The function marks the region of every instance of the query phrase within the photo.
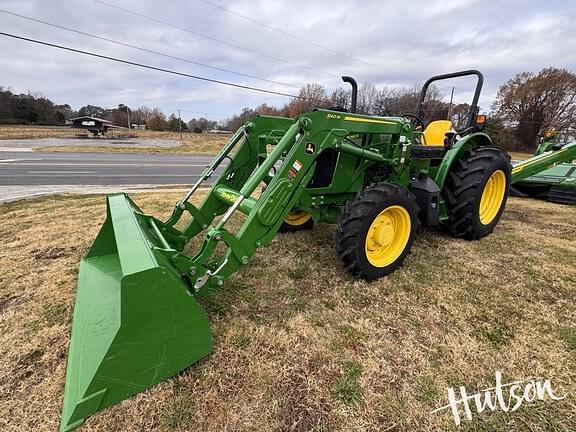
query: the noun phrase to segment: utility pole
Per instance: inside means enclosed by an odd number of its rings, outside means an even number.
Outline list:
[[[129,108],[130,107],[126,106],[127,112],[128,127],[129,131],[131,128],[130,115]]]
[[[178,109],[178,111],[179,117],[178,115],[179,123],[180,139],[182,139],[182,122],[181,118],[180,109]]]

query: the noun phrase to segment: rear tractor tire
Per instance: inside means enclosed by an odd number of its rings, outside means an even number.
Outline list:
[[[309,230],[313,228],[314,222],[312,215],[303,211],[291,211],[287,216],[280,227],[278,232],[283,233],[296,232],[304,230]]]
[[[492,232],[499,221],[504,210],[509,193],[511,178],[511,167],[509,155],[497,147],[480,147],[468,151],[454,164],[449,173],[442,192],[449,218],[445,223],[446,228],[453,236],[470,240],[479,239],[486,236]]]
[[[368,280],[373,280],[390,274],[402,265],[405,258],[410,252],[419,225],[418,216],[419,210],[414,197],[407,189],[388,183],[378,183],[367,188],[358,194],[356,199],[348,204],[339,220],[335,234],[335,244],[337,254],[345,270],[352,275]]]

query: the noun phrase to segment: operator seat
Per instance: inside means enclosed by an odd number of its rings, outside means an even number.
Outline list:
[[[453,127],[451,120],[437,120],[429,123],[423,133],[421,140],[422,144],[430,146],[444,146],[445,134],[448,132],[452,131]]]

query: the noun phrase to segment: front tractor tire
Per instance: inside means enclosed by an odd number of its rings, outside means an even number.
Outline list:
[[[410,251],[419,225],[418,216],[418,207],[414,197],[407,189],[388,183],[378,183],[367,188],[358,194],[357,198],[348,204],[339,220],[335,234],[335,245],[337,254],[345,270],[354,276],[369,280],[373,280],[387,275],[399,268]]]
[[[499,221],[504,210],[509,193],[511,178],[511,167],[509,155],[497,147],[480,147],[468,151],[456,162],[449,173],[442,192],[449,218],[445,223],[446,228],[453,236],[470,240],[480,239],[491,233]]]

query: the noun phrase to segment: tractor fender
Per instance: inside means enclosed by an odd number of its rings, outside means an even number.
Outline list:
[[[463,138],[457,141],[451,149],[447,151],[436,174],[435,181],[439,188],[442,190],[447,176],[452,166],[467,150],[483,146],[491,146],[492,142],[489,136],[484,133],[478,132],[466,136]]]

